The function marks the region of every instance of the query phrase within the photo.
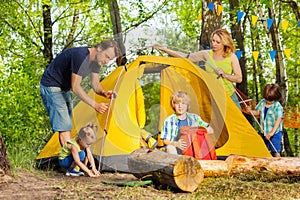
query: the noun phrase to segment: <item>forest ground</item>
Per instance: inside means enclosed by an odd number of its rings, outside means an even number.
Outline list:
[[[170,188],[154,185],[153,184],[141,186],[126,187],[108,183],[124,182],[137,180],[133,175],[120,173],[102,173],[100,177],[92,178],[86,176],[80,177],[67,177],[64,173],[56,171],[46,171],[36,170],[32,171],[20,170],[16,170],[13,176],[4,175],[0,175],[0,199],[41,199],[45,200],[50,199],[108,199],[163,199],[271,199],[275,200],[294,199],[300,199],[300,177],[280,177],[276,176],[272,177],[268,175],[264,177],[255,175],[251,176],[246,176],[242,174],[234,177],[225,177],[205,178],[196,191],[192,193],[188,193],[180,191],[175,191]]]

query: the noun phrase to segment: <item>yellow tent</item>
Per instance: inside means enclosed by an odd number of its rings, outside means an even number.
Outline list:
[[[144,74],[153,73],[157,73],[160,77],[160,111],[157,115],[159,118],[158,130],[160,130],[162,123],[167,116],[173,113],[170,103],[170,97],[173,92],[180,90],[185,91],[191,96],[191,105],[190,112],[199,114],[203,120],[210,123],[214,129],[215,133],[211,136],[215,142],[217,156],[227,156],[231,154],[237,154],[246,156],[261,157],[269,157],[271,156],[261,138],[224,90],[217,79],[187,59],[181,58],[176,58],[152,56],[140,56],[134,61],[126,66],[119,67],[101,82],[106,90],[113,90],[117,92],[117,98],[111,100],[105,99],[97,95],[91,90],[88,94],[99,102],[110,102],[110,109],[104,114],[100,114],[84,103],[77,104],[73,111],[73,126],[72,135],[75,136],[78,130],[88,122],[96,123],[99,127],[96,143],[92,145],[92,150],[95,157],[101,164],[101,169],[108,169],[126,171],[127,157],[133,151],[141,147],[141,138],[145,138],[149,133],[143,129],[145,124],[145,117],[144,98],[140,80]],[[58,141],[58,133],[55,133],[46,145],[37,158],[39,161],[57,156],[60,150],[60,145]]]

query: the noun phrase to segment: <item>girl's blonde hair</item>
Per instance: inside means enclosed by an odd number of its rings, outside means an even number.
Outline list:
[[[93,144],[96,140],[96,133],[98,129],[97,125],[94,124],[89,122],[87,125],[81,128],[78,134],[78,136],[85,144],[89,145]]]
[[[173,94],[170,99],[170,104],[173,110],[175,111],[175,104],[180,102],[186,104],[189,110],[190,105],[190,101],[191,101],[189,96],[186,92],[180,91],[178,91],[174,93]]]
[[[211,36],[211,39],[213,39],[214,35],[216,35],[220,37],[221,42],[224,46],[224,51],[223,56],[226,57],[230,55],[235,52],[235,47],[232,39],[229,33],[226,29],[218,29],[214,31]]]

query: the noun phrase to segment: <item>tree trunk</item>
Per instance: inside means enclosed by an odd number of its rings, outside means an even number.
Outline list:
[[[196,190],[201,182],[203,181],[204,175],[203,171],[198,161],[192,157],[186,156],[169,154],[161,151],[146,152],[149,150],[143,149],[139,149],[131,154],[128,159],[128,165],[129,169],[136,177],[141,178],[145,177],[150,178],[155,182],[164,185],[169,186],[173,188],[188,192],[192,192]]]
[[[209,3],[210,3],[213,1],[209,0],[205,0],[203,1],[202,2],[202,29],[201,33],[200,38],[199,50],[210,48],[211,39],[211,35],[214,30],[221,28],[222,24],[221,23],[222,19],[222,15],[218,16],[217,13],[217,9],[214,9],[214,11],[207,9]],[[217,0],[212,2],[215,4],[218,5],[221,5],[222,1],[223,0]]]
[[[247,74],[246,63],[244,42],[244,35],[243,30],[245,30],[244,25],[245,21],[244,19],[243,24],[241,20],[239,23],[233,23],[231,27],[231,34],[233,39],[236,40],[238,47],[236,48],[244,52],[243,53],[239,61],[241,67],[242,75],[242,81],[241,83],[237,83],[237,88],[242,92],[247,95],[248,95],[247,84]],[[238,10],[239,6],[239,1],[233,0],[229,0],[230,8],[232,10]],[[231,19],[235,18],[234,17],[233,12],[231,12],[230,15]]]
[[[53,60],[52,45],[53,47],[52,40],[52,28],[51,13],[51,9],[50,5],[44,4],[42,5],[43,11],[43,19],[44,35],[44,39],[43,44],[44,48],[43,49],[43,53],[44,57],[48,64]]]
[[[73,45],[74,39],[74,35],[77,28],[79,17],[79,9],[75,8],[73,18],[72,24],[69,34],[63,49],[64,50],[68,48]]]
[[[293,152],[291,148],[290,141],[289,142],[288,134],[285,128],[283,128],[283,147],[282,149],[286,150],[280,154],[283,154],[285,156],[292,157],[294,156]]]
[[[272,41],[272,46],[274,50],[278,50],[275,57],[276,69],[276,81],[280,87],[282,96],[281,102],[283,106],[287,106],[288,97],[288,93],[287,76],[286,67],[284,61],[283,51],[278,51],[282,49],[282,47],[280,37],[281,37],[278,30],[279,29],[276,23],[276,19],[274,22],[271,28],[270,29],[270,33]],[[269,18],[275,19],[275,15],[274,9],[275,8],[272,7],[268,8],[269,14]],[[274,2],[273,5],[274,7]]]
[[[122,54],[123,55],[127,54],[126,53],[125,45],[124,45],[122,29],[121,22],[120,13],[117,1],[115,0],[113,0],[110,5],[110,15],[113,28],[114,38],[117,41]]]
[[[6,150],[4,143],[4,142],[1,135],[0,136],[0,159],[1,157],[0,162],[0,177],[6,174],[11,174],[11,168],[10,163],[7,157]]]

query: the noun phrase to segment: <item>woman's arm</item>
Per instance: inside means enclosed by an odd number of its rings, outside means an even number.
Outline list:
[[[231,54],[230,60],[231,58],[231,63],[233,74],[226,74],[224,73],[222,74],[223,78],[224,78],[232,82],[241,83],[242,81],[242,73],[241,69],[237,56],[235,54]]]
[[[155,44],[154,43],[153,48],[163,51],[169,55],[173,57],[189,58],[188,59],[193,62],[206,61],[209,54],[209,50],[204,50],[188,54],[181,52],[172,50],[159,44]]]

